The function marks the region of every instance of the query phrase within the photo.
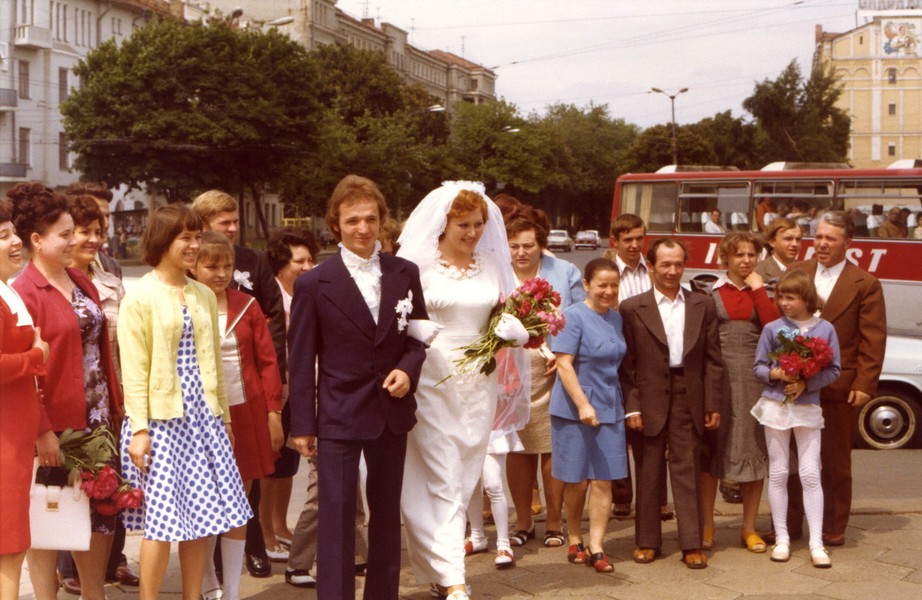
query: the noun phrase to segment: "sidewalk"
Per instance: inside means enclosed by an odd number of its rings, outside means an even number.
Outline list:
[[[853,511],[845,547],[830,548],[833,569],[816,569],[811,566],[805,541],[795,542],[790,563],[772,563],[767,554],[753,555],[740,546],[738,530],[741,508],[718,499],[716,545],[706,570],[692,571],[681,565],[674,520],[664,524],[664,557],[649,566],[632,563],[634,520],[610,520],[604,548],[615,564],[614,574],[601,575],[588,568],[567,563],[564,548],[543,548],[543,515],[538,517],[537,538],[514,550],[518,561],[515,569],[496,571],[490,552],[467,558],[468,578],[475,599],[577,598],[582,599],[657,599],[808,598],[918,600],[922,594],[922,450],[882,451],[853,451],[854,492]],[[241,589],[243,598],[282,600],[315,600],[317,591],[293,588],[284,582],[284,565],[276,563],[272,577],[258,580],[244,574]],[[404,553],[400,595],[407,600],[428,600],[428,588],[416,584]],[[181,589],[175,544],[162,598],[179,598]],[[306,469],[301,469],[296,479],[288,520],[293,525],[300,511],[306,483]],[[108,599],[137,598],[137,588],[123,588],[107,586]],[[130,535],[125,552],[136,569],[141,537]],[[763,496],[760,526],[768,527],[768,502]],[[32,598],[27,572],[23,574],[22,598]],[[357,598],[361,598],[364,580],[357,578]],[[77,598],[60,591],[59,598]]]

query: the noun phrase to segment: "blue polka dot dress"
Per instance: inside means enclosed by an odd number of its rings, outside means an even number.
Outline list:
[[[130,530],[143,530],[145,539],[161,541],[186,541],[223,533],[246,523],[252,515],[222,418],[213,415],[205,400],[196,353],[191,317],[184,305],[183,310],[183,328],[177,360],[183,398],[184,416],[167,420],[150,420],[151,464],[146,475],[141,473],[133,463],[128,453],[131,437],[130,419],[125,418],[121,446],[121,458],[124,477],[135,487],[143,489],[145,497],[141,508],[123,511],[125,527]]]

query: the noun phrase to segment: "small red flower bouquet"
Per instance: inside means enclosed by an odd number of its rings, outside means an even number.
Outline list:
[[[561,297],[544,278],[532,278],[524,282],[507,298],[502,298],[492,312],[484,333],[474,342],[462,348],[464,356],[456,361],[456,368],[443,381],[456,374],[491,374],[496,368],[496,354],[501,348],[521,346],[532,349],[541,347],[548,335],[557,335],[565,327],[566,319],[559,309]]]
[[[113,432],[108,427],[100,427],[89,433],[68,429],[62,434],[59,441],[63,467],[69,470],[69,478],[72,484],[80,481],[80,488],[86,493],[97,512],[104,515],[113,515],[124,509],[140,507],[143,501],[143,490],[136,488],[132,488],[109,463],[116,450]]]
[[[778,333],[777,337],[782,346],[769,354],[769,358],[777,361],[779,366],[785,374],[796,379],[807,379],[814,376],[833,361],[833,352],[826,339],[818,337],[808,337],[799,334],[795,331],[784,327]],[[791,395],[786,395],[782,402],[784,405],[792,400]]]

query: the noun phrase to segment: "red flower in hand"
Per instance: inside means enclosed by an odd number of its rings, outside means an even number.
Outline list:
[[[121,491],[116,498],[116,505],[119,510],[128,509],[139,508],[143,501],[143,491],[138,488],[132,488]]]
[[[103,501],[96,501],[94,504],[96,511],[100,514],[105,516],[109,516],[117,514],[119,510],[115,503],[110,499]]]
[[[112,497],[120,485],[120,481],[118,475],[110,465],[107,465],[97,473],[95,485],[93,491],[90,496],[95,499],[106,499]]]

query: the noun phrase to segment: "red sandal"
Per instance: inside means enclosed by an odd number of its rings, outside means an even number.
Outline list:
[[[570,563],[577,564],[585,564],[588,556],[582,543],[570,544],[568,551],[567,558]]]
[[[587,566],[593,567],[598,573],[611,573],[615,569],[604,552],[598,552],[588,557],[586,562]]]

